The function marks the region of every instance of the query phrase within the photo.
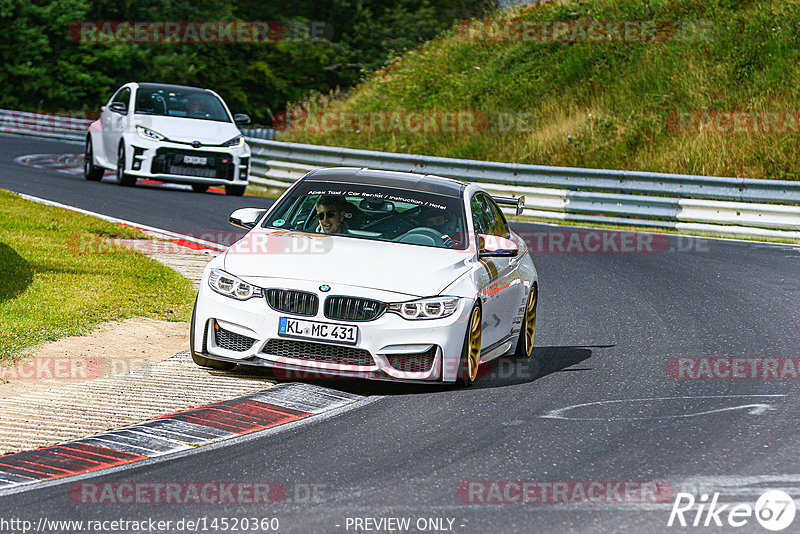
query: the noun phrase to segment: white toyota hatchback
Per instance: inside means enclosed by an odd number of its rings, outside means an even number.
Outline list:
[[[479,365],[506,354],[527,358],[532,354],[538,291],[537,273],[523,238],[512,232],[498,204],[515,206],[518,214],[525,199],[494,198],[477,185],[440,177],[352,168],[314,170],[291,186],[270,209],[244,208],[231,214],[231,223],[250,230],[246,236],[208,264],[202,279],[192,319],[190,341],[192,356],[196,364],[224,370],[240,366],[269,367],[295,378],[329,376],[392,380],[470,384],[477,378]]]
[[[164,182],[190,184],[195,191],[204,192],[211,186],[225,186],[226,194],[239,196],[243,194],[248,183],[250,155],[250,149],[237,125],[251,122],[247,115],[232,115],[223,100],[212,90],[172,85],[145,83],[129,83],[122,86],[101,109],[100,118],[89,126],[85,144],[84,174],[87,180],[100,181],[106,169],[115,170],[117,183],[126,186],[133,186],[139,178],[148,178]]]

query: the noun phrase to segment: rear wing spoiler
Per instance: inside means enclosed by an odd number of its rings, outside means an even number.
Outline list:
[[[516,215],[521,215],[523,212],[525,204],[525,198],[526,197],[522,196],[518,198],[497,196],[492,196],[496,203],[502,206],[510,206],[516,208]]]

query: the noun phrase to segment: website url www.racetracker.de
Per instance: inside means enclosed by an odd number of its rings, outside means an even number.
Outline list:
[[[148,518],[138,520],[122,519],[87,520],[58,520],[42,517],[35,521],[16,518],[0,518],[0,532],[14,534],[65,532],[88,532],[101,533],[124,532],[263,532],[276,532],[280,530],[280,523],[277,518],[239,517],[210,517],[184,518],[176,520],[159,520]]]

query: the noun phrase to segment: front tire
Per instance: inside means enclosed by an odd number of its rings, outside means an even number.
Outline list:
[[[530,290],[521,328],[520,334],[514,356],[518,358],[530,358],[533,350],[533,345],[536,323],[536,318],[538,299],[538,287],[534,284]]]
[[[459,370],[456,384],[461,387],[471,387],[477,377],[480,362],[481,344],[481,309],[479,305],[475,304],[470,314],[459,366]]]
[[[245,193],[246,185],[225,185],[225,191],[226,195],[231,196],[241,196]]]
[[[91,136],[87,136],[85,145],[84,168],[84,175],[86,180],[91,181],[100,181],[103,177],[105,169],[94,165],[93,154],[93,148]]]
[[[125,149],[124,144],[120,144],[118,151],[118,156],[116,176],[116,181],[118,185],[129,187],[135,185],[137,177],[126,174],[125,171],[126,162],[125,157]]]
[[[196,365],[208,368],[225,371],[233,369],[236,365],[235,363],[218,361],[207,358],[196,352],[194,344],[195,332],[195,319],[196,315],[197,299],[196,299],[192,315],[190,329],[190,352],[192,359]]]

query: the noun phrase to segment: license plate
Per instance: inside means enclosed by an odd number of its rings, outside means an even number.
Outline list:
[[[207,163],[207,157],[184,155],[183,158],[183,164],[206,165]]]
[[[333,341],[346,344],[356,344],[357,340],[358,330],[358,326],[343,325],[302,320],[280,317],[279,324],[278,334],[285,337]]]

